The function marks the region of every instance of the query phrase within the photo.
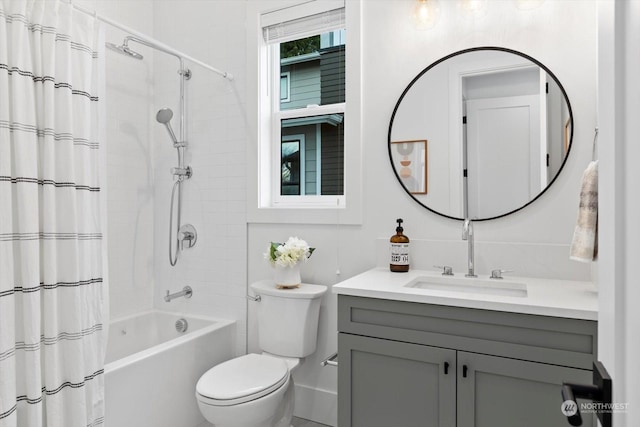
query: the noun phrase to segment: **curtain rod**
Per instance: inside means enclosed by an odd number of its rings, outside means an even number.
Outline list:
[[[93,12],[73,3],[73,0],[69,0],[69,4],[76,10],[85,14],[93,16],[98,20],[110,25],[132,35],[158,46],[167,51],[181,58],[189,61],[213,72],[229,80],[233,80],[234,78],[232,74],[215,68],[205,63],[187,55],[156,40],[146,35],[117,22],[99,15],[94,10]]]

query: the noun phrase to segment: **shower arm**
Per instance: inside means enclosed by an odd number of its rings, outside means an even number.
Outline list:
[[[179,68],[178,72],[181,76],[180,83],[180,119],[179,140],[176,147],[178,150],[179,169],[184,169],[183,153],[181,152],[187,144],[185,134],[185,108],[186,104],[185,95],[184,81],[191,79],[191,71],[184,68],[184,61],[182,57],[169,50],[168,50],[161,46],[135,36],[129,35],[124,38],[123,46],[129,47],[128,46],[129,41],[135,42],[175,57],[179,62]]]

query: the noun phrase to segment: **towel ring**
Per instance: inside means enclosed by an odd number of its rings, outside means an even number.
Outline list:
[[[597,144],[599,129],[598,127],[595,127],[594,140],[593,139],[592,154],[592,161],[595,161],[597,156]]]

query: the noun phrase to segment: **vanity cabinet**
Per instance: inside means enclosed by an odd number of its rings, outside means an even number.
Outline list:
[[[597,323],[593,321],[561,318],[339,295],[338,300],[338,350],[340,355],[338,387],[338,427],[432,426],[436,427],[567,426],[567,421],[561,410],[560,386],[564,381],[591,384],[592,364],[595,360]],[[583,426],[596,426],[593,418],[584,413]]]

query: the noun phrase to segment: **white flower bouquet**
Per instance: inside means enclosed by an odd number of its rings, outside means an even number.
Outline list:
[[[284,244],[275,242],[271,242],[268,251],[265,255],[265,258],[270,262],[272,266],[291,267],[296,265],[300,261],[306,261],[311,255],[316,248],[310,248],[307,242],[296,237],[290,237]]]

